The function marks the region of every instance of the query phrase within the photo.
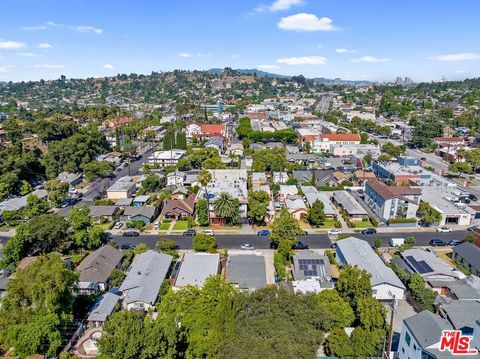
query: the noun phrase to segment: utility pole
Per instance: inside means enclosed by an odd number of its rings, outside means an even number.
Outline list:
[[[393,295],[389,290],[389,296],[390,294],[393,298],[393,299],[390,306],[391,311],[390,322],[390,326],[388,335],[387,346],[385,352],[385,356],[386,358],[390,358],[391,347],[392,343],[393,335],[393,324],[394,320],[395,302],[395,295]]]

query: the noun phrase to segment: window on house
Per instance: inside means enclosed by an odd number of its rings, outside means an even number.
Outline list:
[[[411,342],[411,337],[407,331],[405,334],[405,341],[408,345],[409,347]]]

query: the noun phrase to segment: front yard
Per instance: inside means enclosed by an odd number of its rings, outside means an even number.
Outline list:
[[[161,224],[159,228],[159,230],[168,230],[170,227],[171,223],[165,223],[165,222]]]
[[[356,229],[357,228],[369,228],[374,227],[370,220],[365,221],[359,220],[355,220],[357,221],[351,221],[351,223],[353,223]]]
[[[179,221],[175,223],[173,227],[173,230],[185,230],[189,229],[189,226],[187,221]]]

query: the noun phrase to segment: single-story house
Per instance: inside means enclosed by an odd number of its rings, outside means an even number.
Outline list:
[[[245,255],[230,255],[227,261],[226,277],[228,281],[233,283],[241,290],[254,290],[266,287],[267,285],[266,275],[265,258],[261,255]]]
[[[281,184],[285,183],[289,180],[288,173],[286,172],[273,172],[272,181],[275,184]]]
[[[284,202],[287,209],[290,214],[294,216],[297,220],[302,220],[307,214],[307,209],[305,204],[301,196],[295,195],[288,195]]]
[[[426,281],[435,280],[451,280],[465,277],[462,273],[449,265],[446,262],[439,258],[432,252],[420,249],[410,249],[401,252],[401,256],[403,260],[408,266],[412,273],[416,273],[423,277]]]
[[[57,177],[57,179],[68,184],[71,188],[72,187],[81,182],[82,178],[82,173],[75,173],[61,172]]]
[[[480,248],[471,243],[465,242],[454,247],[453,251],[453,255],[452,255],[454,259],[458,259],[461,264],[468,269],[471,273],[475,275],[480,276]]]
[[[113,312],[117,303],[120,299],[120,296],[114,293],[108,292],[99,297],[95,303],[87,319],[87,322],[94,327],[98,327],[103,325],[103,324]]]
[[[123,257],[123,253],[109,245],[104,245],[87,256],[76,269],[80,272],[79,283],[79,292],[82,294],[93,294],[99,291],[104,291],[108,289],[108,284],[109,278],[113,270],[119,267]]]
[[[147,195],[139,195],[134,198],[132,204],[133,202],[133,206],[138,207],[140,207],[146,205],[151,196]]]
[[[174,286],[177,288],[181,288],[189,285],[193,285],[198,287],[202,287],[205,281],[210,276],[219,274],[220,264],[220,255],[217,253],[214,254],[210,253],[185,253],[182,259],[178,273],[176,277]]]
[[[187,217],[193,217],[194,211],[194,205],[196,196],[193,194],[186,199],[174,199],[166,201],[164,205],[160,214],[160,218],[173,219],[179,220]]]
[[[153,250],[149,250],[135,257],[126,278],[120,287],[122,294],[123,300],[122,304],[125,309],[147,310],[153,307],[157,299],[160,288],[168,273],[173,257],[164,253],[160,253]]]
[[[368,242],[354,237],[349,237],[336,242],[336,259],[339,266],[349,265],[358,267],[365,270],[371,274],[372,296],[381,301],[396,301],[403,299],[405,290],[406,289],[404,285],[391,268],[386,266],[380,258],[374,251]]]
[[[91,206],[89,207],[90,211],[89,213],[89,217],[99,220],[102,218],[106,218],[111,221],[115,218],[114,217],[119,210],[118,206],[107,205],[105,206]]]
[[[267,184],[268,182],[267,176],[265,172],[253,172],[251,176],[252,182],[252,186],[259,186]]]
[[[134,182],[128,181],[118,180],[111,186],[107,189],[107,198],[110,199],[114,200],[122,198],[127,198],[131,197],[135,193],[136,187]]]
[[[314,202],[318,200],[323,203],[324,207],[324,213],[326,218],[334,218],[337,216],[336,212],[333,207],[333,205],[328,196],[325,192],[319,191],[313,186],[300,186],[303,193],[307,203],[309,207],[312,207]]]
[[[312,292],[317,293],[323,290],[333,288],[333,284],[331,274],[331,266],[327,257],[314,252],[312,251],[304,250],[296,252],[292,259],[292,269],[294,280],[292,283],[294,292],[296,293],[301,292],[301,293]]]
[[[351,194],[344,190],[339,191],[333,191],[333,195],[332,199],[335,204],[346,212],[350,219],[359,219],[368,218],[368,213],[358,202]]]
[[[142,207],[126,207],[123,214],[121,216],[121,220],[125,221],[129,221],[140,220],[147,224],[152,223],[158,215],[158,208],[155,206],[144,206]]]

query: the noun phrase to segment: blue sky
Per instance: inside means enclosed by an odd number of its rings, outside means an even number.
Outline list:
[[[2,4],[2,20],[0,24],[0,81],[32,80],[57,78],[62,74],[71,77],[105,76],[121,73],[146,73],[179,69],[208,69],[213,67],[256,68],[281,74],[350,79],[391,80],[398,76],[409,76],[415,81],[439,80],[443,76],[450,80],[480,76],[480,1],[474,0],[188,0],[164,1],[160,0],[9,0]]]

